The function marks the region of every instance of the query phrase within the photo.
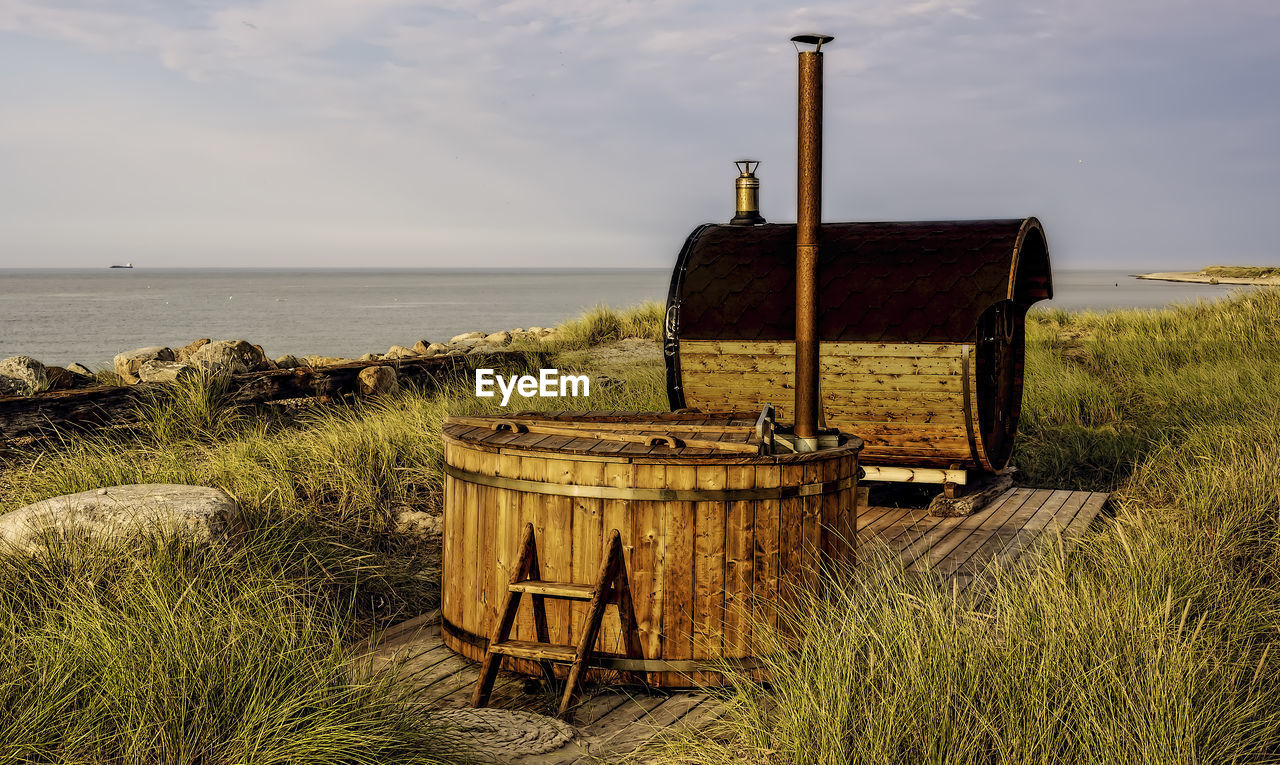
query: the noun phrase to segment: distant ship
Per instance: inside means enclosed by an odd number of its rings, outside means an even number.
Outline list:
[[[115,269],[132,269],[133,267],[132,263],[130,262],[125,264],[114,264],[108,267]]]

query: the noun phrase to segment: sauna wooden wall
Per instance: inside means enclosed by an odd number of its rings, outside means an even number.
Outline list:
[[[829,456],[791,455],[792,462],[747,457],[647,460],[641,458],[556,455],[545,452],[492,449],[452,438],[445,433],[445,462],[455,469],[445,479],[442,606],[445,644],[467,657],[479,660],[498,614],[526,522],[534,524],[542,580],[590,583],[598,573],[605,537],[614,528],[621,533],[644,657],[672,662],[726,658],[747,661],[771,648],[763,635],[752,633],[754,620],[776,625],[779,603],[794,603],[796,591],[818,587],[820,567],[831,562],[851,564],[856,517],[857,448],[838,448]],[[742,501],[651,501],[562,496],[491,486],[456,476],[463,473],[506,477],[570,487],[595,487],[729,490],[843,482],[843,488],[810,496]],[[547,600],[551,643],[572,643],[583,628],[586,604]],[[646,672],[645,681],[654,686],[681,687],[721,683],[719,673],[701,670]],[[616,609],[609,606],[596,649],[608,653],[623,653]],[[522,602],[513,639],[535,640],[529,597]],[[537,676],[535,663],[507,659],[508,668]],[[597,669],[589,677],[608,680],[613,675]]]
[[[978,420],[976,365],[972,359],[974,345],[959,343],[887,343],[821,342],[820,347],[820,375],[822,414],[826,425],[858,436],[866,444],[860,458],[863,464],[948,468],[953,467],[993,469],[986,459]],[[794,383],[794,347],[793,343],[700,341],[681,340],[679,346],[685,406],[706,411],[759,411],[766,402],[774,405],[780,422],[792,419]]]

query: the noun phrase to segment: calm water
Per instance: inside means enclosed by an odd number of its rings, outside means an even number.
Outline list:
[[[78,362],[92,366],[107,364],[118,351],[149,345],[181,346],[199,337],[242,338],[261,344],[271,357],[289,353],[356,357],[367,352],[381,352],[394,343],[409,345],[421,338],[436,342],[466,331],[552,325],[598,303],[626,307],[648,299],[665,301],[670,270],[494,271],[392,270],[93,270],[0,270],[0,358],[22,353],[53,365]],[[1229,287],[1136,280],[1119,271],[1059,271],[1055,273],[1056,298],[1050,305],[1066,308],[1152,307],[1230,294]]]

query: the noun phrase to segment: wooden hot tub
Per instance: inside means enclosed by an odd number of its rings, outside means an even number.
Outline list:
[[[756,668],[752,622],[775,623],[778,607],[797,588],[817,588],[823,566],[852,562],[859,439],[835,434],[829,447],[817,452],[764,455],[699,446],[705,441],[744,445],[753,437],[756,418],[743,415],[600,413],[563,413],[494,418],[449,418],[443,426],[445,467],[442,611],[444,643],[474,661],[482,659],[505,595],[526,524],[533,523],[542,580],[587,584],[599,572],[606,535],[620,531],[642,658],[625,659],[617,608],[607,609],[588,679],[607,680],[622,670],[654,686],[683,687],[721,683],[710,662],[723,659],[744,669]],[[584,628],[586,603],[546,601],[550,643],[574,644]],[[597,438],[597,433],[668,434],[682,440],[659,446]],[[511,638],[536,640],[529,603],[524,602]],[[505,658],[507,669],[537,676],[537,662]],[[582,437],[537,433],[538,425],[580,430]],[[535,433],[493,429],[501,420],[527,424]]]

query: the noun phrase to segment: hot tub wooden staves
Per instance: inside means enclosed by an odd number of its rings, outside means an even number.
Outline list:
[[[762,638],[751,631],[753,622],[776,623],[777,610],[797,588],[817,587],[822,566],[852,564],[859,440],[840,436],[838,446],[809,454],[758,455],[755,444],[755,418],[667,414],[574,413],[447,419],[443,429],[445,460],[442,619],[442,638],[450,648],[471,659],[482,659],[510,582],[526,524],[533,523],[540,580],[589,585],[600,570],[605,541],[614,529],[620,532],[641,657],[623,658],[623,620],[609,607],[587,678],[610,679],[616,671],[633,672],[653,686],[674,687],[720,683],[714,662],[722,660],[753,670]],[[587,603],[546,600],[549,643],[572,646],[583,632]],[[531,609],[524,602],[516,620],[513,640],[536,641]],[[507,657],[506,667],[532,675],[540,673],[536,662]],[[656,436],[676,439],[665,445],[643,443]]]
[[[884,223],[825,223],[821,230],[819,316],[821,415],[827,425],[863,439],[862,464],[997,471],[1004,466],[1013,448],[1021,404],[1025,312],[1035,302],[1053,297],[1049,257],[1043,229],[1035,217],[1016,220]],[[683,247],[673,275],[665,322],[665,349],[671,407],[711,411],[758,411],[765,402],[776,406],[779,421],[790,421],[794,385],[795,225],[706,225],[695,230]]]

